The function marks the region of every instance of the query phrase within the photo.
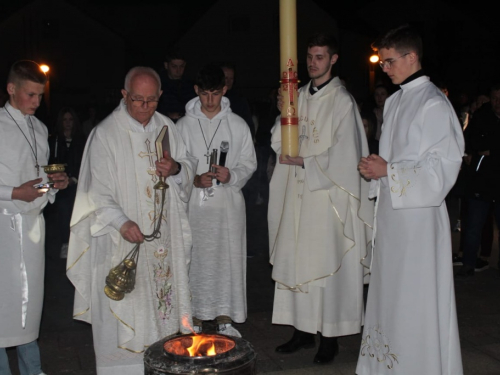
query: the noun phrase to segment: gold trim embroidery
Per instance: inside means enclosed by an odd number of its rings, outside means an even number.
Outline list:
[[[110,310],[112,314],[117,320],[128,328],[132,330],[135,334],[135,329],[131,326],[126,323],[118,317],[112,309],[110,306]]]
[[[343,236],[353,243],[351,247],[346,250],[340,259],[339,265],[337,269],[327,275],[322,276],[314,279],[309,280],[294,286],[290,286],[276,280],[276,282],[283,286],[285,288],[278,288],[283,289],[289,290],[293,292],[304,292],[300,287],[307,284],[332,276],[339,272],[342,267],[342,262],[345,257],[356,245],[356,241],[352,238],[347,237],[345,234]],[[332,208],[337,216],[337,218],[340,222],[345,229],[345,224],[340,217],[337,209],[333,203],[329,193],[327,198],[331,200],[330,201]],[[366,268],[363,264],[363,260],[365,260],[368,255],[368,250],[367,250],[364,257],[360,261],[361,265]],[[371,240],[366,244],[368,249]],[[364,222],[359,216],[357,217]],[[355,197],[351,193],[351,196]]]
[[[82,312],[78,313],[73,315],[73,318],[75,318],[83,315],[89,311],[91,309],[89,308],[88,308]]]
[[[76,264],[82,257],[90,248],[90,244],[80,255],[75,261],[75,262],[66,269],[66,272],[69,271],[72,267],[76,265]]]
[[[361,356],[365,356],[367,355],[371,358],[375,358],[379,363],[386,362],[387,369],[392,370],[395,364],[395,363],[399,364],[397,354],[391,353],[390,342],[386,335],[382,331],[378,325],[377,326],[370,328],[366,330],[367,334],[362,338],[361,349]]]
[[[403,166],[397,174],[393,174],[390,176],[392,181],[397,185],[390,187],[390,191],[395,194],[399,193],[399,197],[406,196],[407,191],[416,184],[419,173],[421,167],[414,167],[409,169]],[[416,181],[415,179],[413,183],[412,180],[408,179],[404,182],[404,176],[412,172],[415,176]],[[394,169],[394,165],[391,163],[391,169]],[[399,180],[396,178],[400,176],[403,177]]]
[[[141,353],[145,352],[145,351],[148,347],[149,346],[144,346],[144,349],[141,351],[135,351],[133,350],[120,345],[118,345],[118,348],[129,351],[130,352],[137,354],[141,354]]]

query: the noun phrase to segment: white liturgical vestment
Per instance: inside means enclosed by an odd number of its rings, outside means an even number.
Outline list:
[[[363,125],[354,99],[341,84],[339,78],[335,78],[313,95],[309,91],[310,83],[301,89],[298,101],[299,127],[299,155],[304,158],[304,168],[277,163],[271,179],[268,219],[269,225],[270,261],[273,265],[272,276],[276,283],[272,322],[278,324],[289,324],[300,330],[312,333],[320,332],[327,337],[346,335],[360,332],[363,319],[363,297],[364,275],[368,273],[370,243],[372,234],[373,202],[368,200],[368,182],[363,179],[356,168],[360,157],[368,155],[368,147]],[[281,132],[278,120],[272,131],[272,147],[279,156],[281,152]]]
[[[93,130],[87,143],[83,158],[74,210],[71,222],[71,232],[67,265],[67,274],[75,287],[74,318],[92,324],[98,375],[123,375],[142,374],[144,370],[143,353],[146,348],[158,340],[168,335],[189,330],[181,325],[184,318],[191,325],[191,309],[188,282],[188,256],[191,245],[191,233],[186,210],[197,162],[187,156],[185,146],[173,123],[166,117],[156,112],[145,128],[130,117],[122,99],[120,106]],[[131,220],[137,223],[145,235],[152,234],[155,222],[161,219],[161,236],[153,241],[141,243],[136,274],[135,289],[119,301],[110,300],[104,293],[105,280],[110,270],[121,262],[134,246],[121,237],[119,230],[124,221]],[[168,177],[164,210],[160,213],[161,193],[153,188],[159,178],[155,174],[155,140],[164,124],[168,126],[172,158],[182,165],[180,175]]]
[[[380,143],[380,156],[387,161],[387,176],[371,182],[371,196],[377,196],[375,244],[366,313],[365,323],[357,369],[357,375],[463,375],[455,302],[449,217],[444,199],[455,183],[462,160],[464,143],[461,126],[452,106],[444,94],[425,76],[421,76],[403,85],[386,101],[384,109],[384,121]]]
[[[227,142],[228,148],[224,166],[228,168],[231,176],[230,180],[224,184],[218,184],[214,178],[212,188],[193,188],[189,204],[189,218],[193,234],[193,246],[189,274],[192,297],[193,317],[203,320],[211,320],[221,315],[228,316],[237,323],[243,323],[247,316],[246,285],[246,225],[245,202],[241,190],[256,169],[256,157],[251,134],[245,121],[231,111],[228,98],[223,97],[221,103],[221,111],[210,120],[201,110],[200,99],[196,97],[186,104],[186,116],[180,119],[176,124],[185,142],[189,153],[198,159],[198,167],[196,174],[201,175],[210,169],[206,154],[217,148],[219,165],[222,142]]]
[[[19,200],[12,200],[12,189],[37,178],[36,161],[39,166],[47,165],[49,154],[47,138],[48,133],[45,125],[35,117],[30,115],[25,116],[7,102],[4,108],[0,108],[0,237],[1,241],[0,248],[1,255],[0,268],[0,348],[22,345],[38,339],[43,304],[45,260],[45,224],[42,212],[48,201],[53,202],[55,198],[55,189],[29,203]],[[43,178],[43,182],[47,182],[46,175],[41,167],[38,176]]]

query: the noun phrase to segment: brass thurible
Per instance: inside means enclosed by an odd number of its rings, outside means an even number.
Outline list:
[[[123,300],[125,293],[129,293],[135,288],[136,270],[139,252],[139,244],[137,244],[129,254],[115,267],[111,269],[106,279],[106,285],[104,289],[106,296],[113,300],[118,301]]]

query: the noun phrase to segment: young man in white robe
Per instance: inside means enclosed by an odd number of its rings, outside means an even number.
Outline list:
[[[242,336],[232,324],[245,322],[247,315],[246,286],[246,219],[244,198],[241,190],[256,169],[257,162],[251,133],[245,121],[231,111],[229,100],[224,95],[226,88],[224,71],[216,64],[207,64],[198,74],[194,88],[198,96],[187,103],[185,116],[175,124],[181,133],[189,153],[198,159],[198,166],[189,203],[189,219],[193,233],[193,244],[189,274],[195,331],[202,332],[202,321],[216,320],[216,330],[222,333],[238,337]],[[214,164],[209,164],[213,150],[217,151],[217,158]]]
[[[152,68],[134,67],[127,74],[120,104],[111,114],[94,128],[87,143],[82,162],[76,199],[71,222],[71,232],[67,265],[67,275],[75,287],[74,318],[92,324],[98,375],[132,375],[144,373],[143,353],[146,348],[165,336],[188,331],[183,322],[191,324],[191,310],[188,283],[188,253],[191,246],[191,234],[187,216],[187,203],[191,191],[196,161],[187,155],[185,146],[172,121],[155,111],[161,92],[160,78]],[[104,290],[109,271],[123,260],[136,244],[140,244],[136,273],[135,288],[121,300],[109,299]],[[170,151],[164,149],[162,158],[156,160],[155,141],[165,124],[168,128]],[[154,189],[161,176],[168,185],[162,207],[161,190]],[[159,235],[153,238],[144,237],[153,231],[159,220],[161,221]]]
[[[0,232],[2,257],[0,263],[0,324],[0,374],[11,374],[5,347],[16,347],[21,375],[43,374],[37,341],[39,333],[43,302],[45,261],[45,225],[42,211],[48,202],[54,203],[57,190],[67,188],[68,179],[65,173],[45,174],[41,166],[48,164],[49,152],[47,127],[33,115],[41,103],[47,77],[38,64],[32,61],[22,60],[12,65],[7,81],[7,91],[10,99],[0,111],[0,124],[1,130],[0,147]],[[38,189],[35,185],[48,182],[48,176],[55,182],[53,188]]]
[[[363,322],[363,302],[364,276],[368,271],[365,261],[371,239],[373,214],[373,203],[368,200],[368,182],[361,177],[357,169],[358,160],[363,155],[368,155],[368,147],[364,127],[355,100],[331,71],[338,58],[338,43],[334,37],[326,34],[317,34],[309,38],[307,54],[307,68],[311,81],[299,90],[298,108],[300,141],[299,156],[281,155],[281,141],[280,116],[272,131],[272,148],[280,155],[271,180],[268,214],[270,251],[270,261],[273,266],[272,277],[276,284],[272,323],[291,325],[295,327],[292,339],[275,349],[281,353],[292,353],[300,349],[315,346],[315,334],[320,333],[320,346],[314,358],[315,363],[330,363],[338,351],[337,337],[359,333]]]
[[[384,121],[378,154],[360,158],[359,171],[371,181],[370,197],[377,197],[374,250],[364,329],[357,369],[357,375],[422,375],[463,375],[454,292],[450,227],[445,198],[456,181],[464,152],[464,141],[460,123],[447,97],[424,75],[421,64],[422,54],[422,41],[417,32],[406,24],[384,34],[371,46],[378,52],[382,69],[400,89],[388,98],[384,107]]]

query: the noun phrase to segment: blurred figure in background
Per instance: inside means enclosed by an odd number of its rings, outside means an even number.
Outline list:
[[[378,154],[379,146],[379,141],[375,139],[375,132],[377,125],[377,119],[373,111],[365,110],[361,110],[360,112],[367,139],[368,145],[369,150],[370,154]]]
[[[254,122],[252,116],[252,111],[250,105],[248,101],[238,90],[234,88],[235,76],[235,68],[234,64],[228,62],[224,62],[219,64],[223,71],[225,76],[225,84],[227,88],[225,95],[230,101],[231,111],[243,118],[247,124],[254,140],[255,134],[256,131]]]
[[[58,113],[55,133],[49,137],[50,156],[49,160],[49,164],[66,164],[65,170],[69,178],[68,188],[60,192],[54,206],[58,223],[60,238],[62,245],[60,254],[60,258],[67,259],[71,215],[76,194],[78,178],[86,138],[82,131],[81,123],[74,109],[70,107],[64,107]]]
[[[489,264],[488,258],[491,252],[491,245],[482,249],[482,257],[478,257],[478,252],[484,231],[484,226],[492,212],[498,227],[500,223],[500,206],[498,202],[500,197],[500,84],[496,83],[492,86],[490,96],[490,103],[483,104],[480,110],[477,110],[470,124],[465,132],[467,158],[466,162],[469,166],[466,181],[466,203],[467,211],[463,231],[463,264],[456,274],[457,277],[466,277],[473,276],[475,272],[488,268]],[[492,228],[491,222],[488,229],[491,234]]]
[[[258,122],[255,139],[255,146],[258,164],[256,173],[254,174],[256,182],[256,186],[255,191],[256,195],[255,204],[260,205],[267,202],[269,197],[269,183],[270,179],[267,172],[269,162],[271,155],[275,154],[271,146],[271,130],[275,122],[277,117],[280,113],[277,107],[277,89],[273,88],[269,92],[267,96],[261,100],[256,101],[255,105]]]
[[[88,116],[82,123],[82,132],[86,139],[89,135],[90,135],[90,133],[94,127],[95,126],[99,123],[100,119],[98,116],[98,112],[96,102],[92,102],[88,105],[87,110],[87,116]]]
[[[384,107],[386,99],[389,97],[389,91],[387,87],[382,84],[378,84],[375,88],[374,92],[374,96],[375,106],[373,110],[377,120],[375,132],[374,137],[375,140],[379,141],[381,134],[382,128]]]
[[[167,52],[164,62],[164,69],[160,70],[159,74],[161,79],[161,85],[163,92],[160,98],[157,109],[158,112],[169,117],[174,123],[185,114],[185,106],[187,102],[196,96],[194,89],[194,83],[184,77],[184,73],[187,62],[186,59],[180,50],[173,48]]]

